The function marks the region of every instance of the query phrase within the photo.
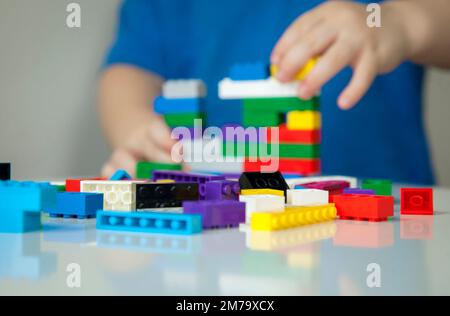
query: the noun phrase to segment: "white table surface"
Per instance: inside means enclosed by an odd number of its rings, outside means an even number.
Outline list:
[[[207,231],[200,235],[188,237],[95,231],[95,220],[83,221],[44,218],[44,231],[24,235],[0,234],[0,295],[22,294],[27,295],[87,295],[91,294],[118,295],[394,295],[398,294],[413,295],[450,294],[450,189],[435,188],[435,216],[419,216],[399,217],[397,205],[395,218],[386,223],[371,223],[347,221],[337,221],[274,233],[261,233],[243,232],[242,229]],[[70,288],[66,283],[70,273],[65,270],[70,263],[77,263],[81,269],[81,288]],[[381,287],[367,287],[367,266],[374,263],[380,268]],[[398,186],[394,193],[398,197]]]

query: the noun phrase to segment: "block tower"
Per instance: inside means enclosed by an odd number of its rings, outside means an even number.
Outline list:
[[[261,159],[265,152],[269,155],[276,156],[270,153],[275,144],[279,144],[278,160],[279,171],[289,174],[312,175],[320,173],[321,167],[320,155],[321,129],[321,118],[319,97],[317,96],[309,100],[298,99],[298,81],[302,80],[314,66],[316,60],[311,60],[296,77],[296,81],[289,83],[281,83],[274,78],[277,71],[276,67],[268,67],[263,63],[246,64],[233,66],[228,77],[219,82],[219,97],[224,100],[231,99],[241,99],[243,110],[243,127],[267,127],[267,137],[251,137],[245,140],[245,144],[237,144],[245,146],[244,171],[261,171],[261,167],[267,164],[267,159]],[[223,154],[228,157],[231,152],[235,157],[241,154],[236,150],[231,150],[226,142]],[[276,136],[274,128],[278,128],[279,138],[274,140],[271,136]],[[261,145],[268,145],[266,151],[260,151]],[[258,156],[254,157],[256,151]],[[230,140],[226,135],[225,139]]]

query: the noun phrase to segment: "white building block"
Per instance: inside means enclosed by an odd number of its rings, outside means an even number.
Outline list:
[[[136,210],[136,183],[144,183],[147,181],[101,181],[88,180],[80,182],[80,192],[97,193],[104,193],[104,210],[122,211],[127,212]]]
[[[287,204],[295,206],[308,206],[321,205],[325,205],[329,203],[329,193],[328,191],[313,189],[299,189],[297,190],[287,190]]]
[[[290,97],[294,97],[298,96],[298,83],[295,82],[291,83],[282,83],[275,79],[271,78],[264,80],[242,81],[234,81],[228,78],[226,78],[219,82],[219,95],[220,99],[233,99],[256,98],[267,98]]]
[[[287,184],[288,184],[291,189],[294,189],[296,185],[301,185],[307,183],[325,181],[346,181],[350,183],[350,187],[353,188],[357,188],[358,186],[358,179],[354,177],[344,176],[320,176],[318,177],[306,177],[296,178],[286,179]]]
[[[163,97],[167,99],[193,98],[203,98],[207,95],[207,90],[205,85],[203,81],[194,79],[188,80],[170,80],[166,82],[163,86]]]
[[[281,196],[269,195],[241,195],[239,198],[240,202],[246,202],[246,223],[250,223],[251,214],[257,212],[283,212],[285,204],[285,198]]]

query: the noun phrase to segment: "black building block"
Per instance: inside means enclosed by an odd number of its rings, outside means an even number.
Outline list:
[[[9,163],[0,163],[0,180],[10,180],[11,178],[11,164]]]
[[[289,187],[286,182],[281,173],[277,171],[278,172],[272,173],[248,172],[244,172],[241,176],[239,180],[239,184],[241,189],[270,189],[281,190],[285,192],[289,189]]]
[[[143,209],[166,208],[177,207],[181,207],[183,201],[190,201],[199,200],[199,187],[197,183],[145,183],[141,184],[136,184],[136,209]]]

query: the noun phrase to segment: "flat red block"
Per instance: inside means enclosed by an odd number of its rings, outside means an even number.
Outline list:
[[[401,215],[434,215],[433,196],[433,189],[429,188],[401,188]]]
[[[282,124],[278,127],[279,131],[279,143],[284,143],[307,144],[317,144],[321,142],[321,130],[288,130],[286,124]],[[269,143],[271,143],[272,137],[272,128],[267,128],[267,139]]]
[[[340,218],[346,220],[353,220],[377,222],[383,221],[387,221],[388,218],[394,216],[394,197],[390,196],[379,196],[357,195],[350,195],[344,194],[342,195],[337,195],[333,196],[333,201],[337,209],[337,213]]]
[[[287,159],[273,158],[271,162],[251,161],[248,159],[245,160],[244,167],[245,172],[261,172],[263,166],[266,168],[263,172],[273,172],[278,171],[286,173],[293,173],[303,175],[314,175],[320,173],[321,167],[321,159]],[[270,165],[272,169],[267,169]]]

